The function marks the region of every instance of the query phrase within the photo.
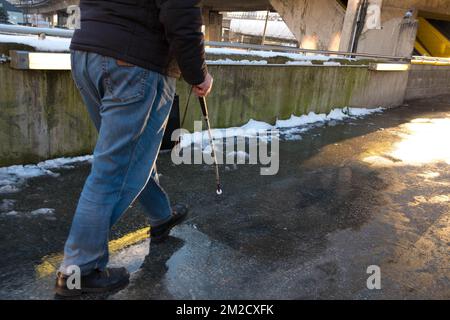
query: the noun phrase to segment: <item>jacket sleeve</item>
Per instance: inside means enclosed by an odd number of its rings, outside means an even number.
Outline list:
[[[171,49],[171,53],[174,54],[184,78],[190,85],[197,85],[203,82],[207,73],[207,69],[205,61],[204,34],[200,31],[203,25],[202,16],[200,5],[202,0],[160,0],[160,20],[165,29],[166,37],[169,43]]]

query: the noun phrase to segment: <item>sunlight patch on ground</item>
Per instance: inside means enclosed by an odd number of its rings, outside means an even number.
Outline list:
[[[386,153],[381,155],[374,155],[364,158],[364,161],[378,166],[413,165],[417,166],[434,163],[443,162],[450,164],[450,136],[450,118],[431,119],[419,118],[399,127],[403,133],[398,135],[402,139],[394,145],[392,151]],[[424,173],[424,178],[431,179],[436,178],[435,173]]]
[[[408,130],[409,135],[395,145],[394,151],[390,155],[395,158],[400,160],[404,163],[412,165],[419,165],[438,162],[445,162],[450,165],[450,140],[447,138],[450,137],[450,119],[416,119],[405,125],[403,127]]]
[[[439,177],[440,177],[440,173],[439,172],[429,171],[425,171],[424,173],[417,175],[419,176],[426,179],[435,179]]]
[[[431,197],[417,196],[414,197],[414,202],[412,202],[408,205],[414,206],[418,206],[424,204],[445,204],[450,202],[450,195],[439,195]]]

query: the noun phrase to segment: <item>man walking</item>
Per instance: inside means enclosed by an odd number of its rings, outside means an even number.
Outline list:
[[[85,183],[75,214],[70,233],[65,246],[64,260],[58,273],[55,289],[57,294],[65,296],[79,295],[85,292],[104,292],[121,288],[129,283],[129,274],[125,268],[107,268],[108,258],[108,240],[110,229],[135,200],[139,200],[150,219],[152,242],[163,241],[171,229],[187,216],[187,206],[178,206],[171,208],[168,197],[158,182],[155,164],[175,93],[176,78],[182,74],[198,96],[206,96],[212,88],[212,78],[207,71],[203,38],[200,0],[80,0],[81,29],[76,30],[71,45],[72,75],[99,134],[95,149],[91,172]],[[81,288],[70,289],[67,284],[73,265],[81,269]]]

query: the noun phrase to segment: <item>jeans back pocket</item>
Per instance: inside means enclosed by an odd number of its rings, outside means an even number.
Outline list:
[[[123,61],[108,57],[103,57],[103,63],[102,67],[105,92],[105,98],[109,98],[114,102],[131,102],[138,101],[144,97],[146,85],[150,72],[149,70],[128,63]]]

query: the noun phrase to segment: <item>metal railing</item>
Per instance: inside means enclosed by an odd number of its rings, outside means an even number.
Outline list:
[[[43,4],[49,2],[49,0],[7,0],[15,6],[20,8],[24,7],[29,8]]]
[[[258,45],[238,43],[216,42],[211,41],[204,43],[208,46],[213,47],[231,48],[251,50],[276,51],[291,53],[313,54],[331,56],[344,57],[346,58],[350,57],[354,57],[389,60],[409,62],[412,59],[409,57],[393,56],[373,54],[363,53],[355,53],[339,51],[317,50],[306,49],[289,47],[285,46],[263,45]]]
[[[274,51],[288,53],[315,54],[328,56],[348,58],[350,57],[359,58],[379,59],[400,62],[410,62],[412,57],[407,57],[383,55],[363,53],[355,53],[338,51],[316,50],[289,47],[285,46],[263,45],[257,45],[240,43],[218,42],[210,41],[205,43],[205,45],[211,47],[230,48],[246,50],[269,51]],[[53,28],[40,28],[12,25],[0,24],[0,33],[18,34],[39,35],[44,34],[50,36],[69,38],[73,36],[74,31],[65,29]]]
[[[56,28],[44,28],[34,27],[15,25],[0,24],[0,33],[14,34],[21,35],[39,35],[44,34],[50,36],[62,37],[67,38],[72,38],[74,31],[72,30]]]

